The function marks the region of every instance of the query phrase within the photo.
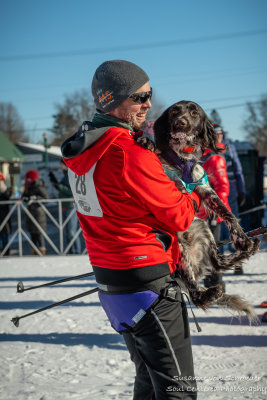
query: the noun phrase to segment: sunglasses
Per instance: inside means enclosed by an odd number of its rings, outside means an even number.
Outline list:
[[[135,93],[129,96],[134,102],[140,104],[144,104],[146,101],[151,99],[152,97],[152,87],[151,90],[147,92],[145,92]]]

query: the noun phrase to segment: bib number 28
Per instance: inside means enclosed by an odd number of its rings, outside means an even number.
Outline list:
[[[76,179],[75,185],[76,193],[79,194],[86,195],[86,190],[85,179],[85,175],[83,175],[79,176],[75,174],[75,181]]]
[[[78,175],[69,168],[68,173],[69,181],[74,199],[75,203],[75,207],[78,212],[84,215],[88,216],[99,217],[103,217],[103,214],[97,195],[93,176],[95,171],[96,163],[89,171],[82,175]]]

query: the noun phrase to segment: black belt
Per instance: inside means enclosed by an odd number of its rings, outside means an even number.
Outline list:
[[[132,285],[129,283],[130,284],[126,286],[118,285],[120,286],[109,285],[98,283],[99,290],[105,293],[114,294],[122,294],[139,292],[143,291],[150,290],[154,291],[156,293],[161,294],[162,289],[163,289],[172,282],[174,282],[174,280],[170,275],[166,275],[166,276],[160,278],[149,282],[143,283],[141,283],[137,285]]]

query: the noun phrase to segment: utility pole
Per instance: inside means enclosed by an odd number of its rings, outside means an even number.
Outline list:
[[[45,168],[48,169],[49,167],[49,162],[47,148],[48,150],[48,135],[45,131],[43,134],[44,146],[45,152],[44,156],[45,154]]]

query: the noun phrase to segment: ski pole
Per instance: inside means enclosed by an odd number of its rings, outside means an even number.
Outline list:
[[[94,272],[89,272],[91,273],[87,273],[67,278],[50,282],[49,282],[45,284],[35,286],[28,288],[24,288],[24,284],[21,281],[17,283],[17,291],[18,293],[22,293],[25,291],[31,290],[39,288],[57,284],[73,280],[80,279],[86,277],[95,275],[94,274]],[[260,235],[266,233],[267,229],[267,227],[261,227],[254,230],[247,232],[248,237],[252,237]],[[218,241],[216,246],[220,247],[231,242],[231,239],[226,239],[223,241]]]
[[[11,323],[12,321],[16,327],[19,327],[19,320],[26,317],[39,313],[52,308],[66,303],[79,298],[92,294],[98,291],[99,290],[98,286],[97,288],[95,288],[77,295],[63,300],[55,303],[53,303],[47,306],[42,308],[21,316],[17,316],[11,319]]]
[[[95,275],[94,274],[94,272],[89,272],[91,273],[87,273],[71,277],[58,280],[50,282],[36,286],[33,286],[28,288],[24,288],[24,284],[21,281],[17,283],[17,293],[22,293],[25,291],[31,290],[47,286],[49,286],[65,282],[73,280],[80,279],[86,277]]]
[[[53,303],[47,306],[24,315],[15,317],[10,320],[17,327],[19,327],[19,323],[20,319],[36,314],[55,307],[77,299],[94,293],[100,289],[97,287],[90,290],[74,296],[55,303]],[[68,278],[61,280],[50,282],[46,284],[33,287],[24,290],[23,282],[19,282],[17,288],[18,292],[21,293],[24,291],[34,289],[38,287],[41,287],[68,281],[71,280],[94,275],[93,271],[90,273],[84,274]],[[261,235],[267,232],[267,226],[261,227],[250,231],[246,233],[248,237],[253,237]],[[217,247],[227,244],[233,241],[230,239],[225,239],[227,240],[217,242]]]
[[[240,216],[252,213],[262,209],[266,208],[266,203],[264,203],[264,204],[250,209],[239,213]]]
[[[265,226],[266,227],[261,227],[250,231],[245,234],[249,237],[253,237],[261,235],[267,232],[267,227]],[[227,244],[232,242],[233,241],[229,238],[222,241],[218,241],[217,243],[217,247],[220,247]]]

